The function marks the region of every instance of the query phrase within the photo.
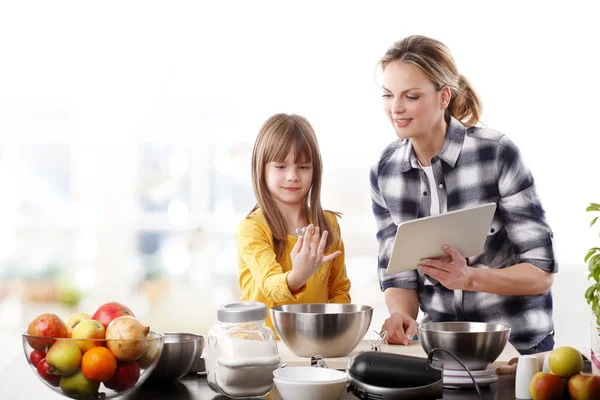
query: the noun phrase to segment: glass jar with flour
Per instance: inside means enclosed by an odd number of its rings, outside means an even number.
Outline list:
[[[210,388],[214,391],[233,398],[262,397],[271,391],[273,387],[273,370],[280,366],[280,359],[273,331],[264,323],[267,313],[266,305],[259,302],[237,302],[223,305],[218,307],[217,314],[218,323],[212,327],[208,334],[207,343],[202,356],[206,362],[207,381]]]

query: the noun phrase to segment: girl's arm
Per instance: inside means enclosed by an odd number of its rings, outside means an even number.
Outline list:
[[[248,219],[246,219],[240,223],[236,236],[238,255],[243,261],[250,272],[254,283],[269,300],[275,303],[286,302],[301,302],[301,298],[306,290],[305,285],[293,294],[288,287],[287,277],[291,271],[284,272],[281,266],[276,259],[276,254],[269,237],[269,233],[258,224]],[[249,287],[241,287],[243,292],[253,289]]]
[[[337,256],[332,262],[332,268],[330,273],[328,285],[329,295],[329,303],[350,303],[351,299],[349,294],[351,283],[346,274],[344,246],[341,238],[341,234],[339,226],[336,221],[333,225],[332,229],[337,229],[339,240],[339,245],[331,251],[341,250],[341,255]]]

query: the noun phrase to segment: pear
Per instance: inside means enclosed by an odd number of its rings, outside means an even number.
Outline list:
[[[58,339],[51,347],[46,355],[46,361],[59,375],[69,375],[75,372],[79,368],[82,358],[82,354],[77,344],[73,341],[68,339],[64,340]]]

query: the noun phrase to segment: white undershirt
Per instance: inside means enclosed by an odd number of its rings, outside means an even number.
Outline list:
[[[439,198],[438,194],[432,166],[421,166],[428,177],[429,186],[429,190],[431,198],[430,209],[430,216],[439,215],[440,211],[439,202]]]

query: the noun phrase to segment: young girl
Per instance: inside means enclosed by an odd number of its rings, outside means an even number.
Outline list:
[[[307,303],[350,303],[350,282],[346,274],[342,242],[336,213],[323,211],[320,202],[322,163],[317,141],[313,128],[305,118],[296,115],[276,114],[268,119],[261,128],[255,143],[252,156],[252,181],[257,203],[247,217],[239,224],[236,236],[238,253],[239,281],[243,301],[262,301],[268,308],[284,304]],[[266,321],[267,325],[273,328],[269,315]]]

